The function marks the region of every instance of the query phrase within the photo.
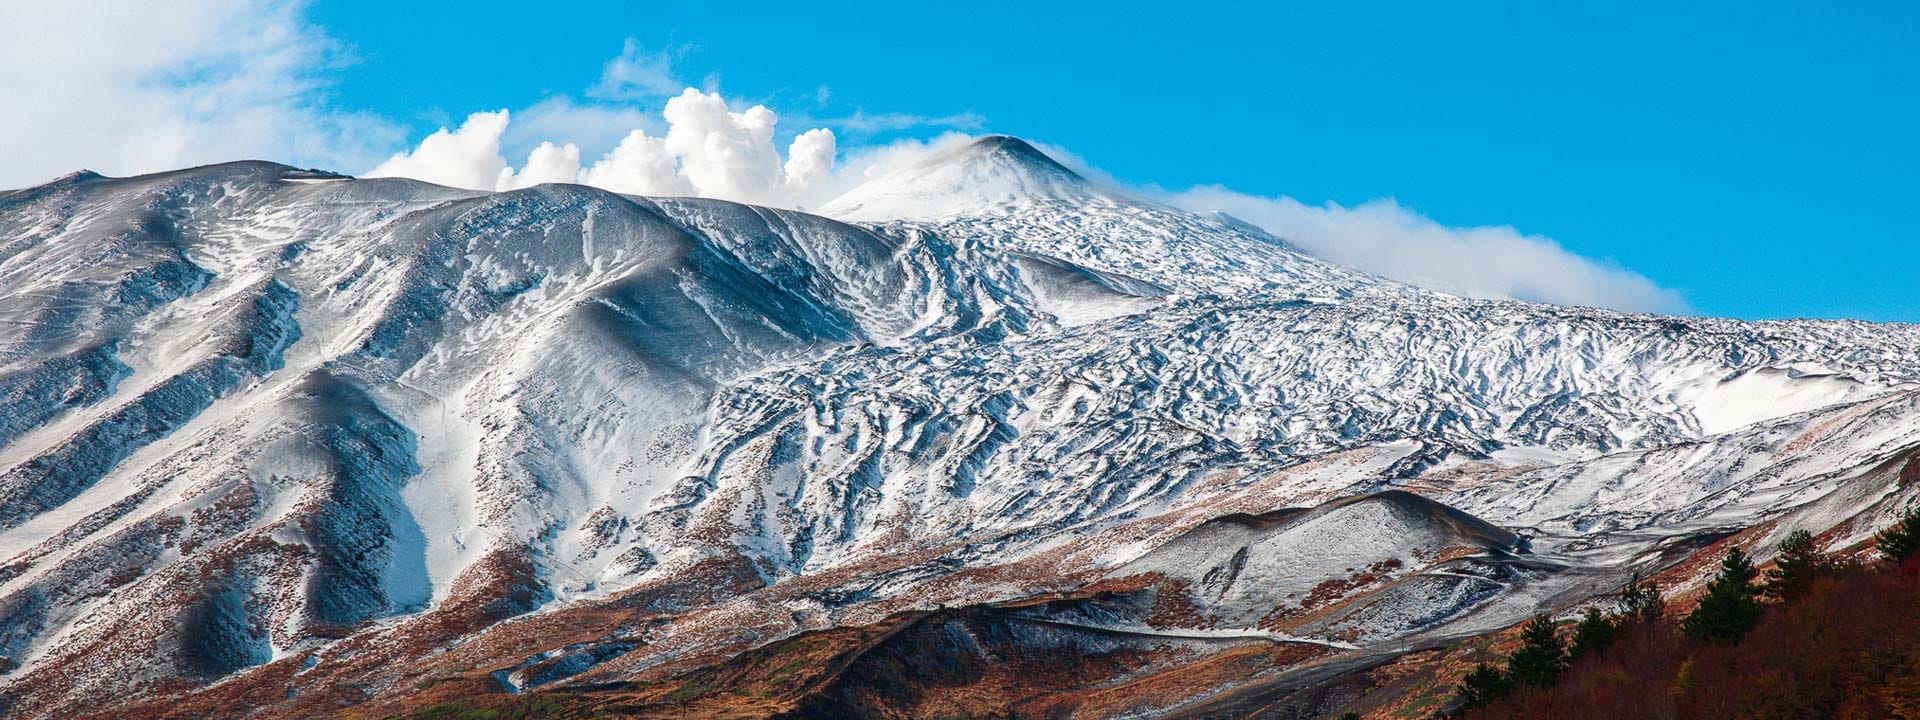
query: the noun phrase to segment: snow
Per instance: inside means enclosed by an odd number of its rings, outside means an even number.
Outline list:
[[[953,149],[918,165],[903,168],[862,185],[822,207],[821,215],[852,221],[933,220],[972,216],[1005,208],[1025,206],[1040,201],[1077,203],[1095,200],[1099,195],[1091,191],[1083,178],[1025,142],[1005,136],[992,136]]]
[[[1703,434],[1718,434],[1764,421],[1845,402],[1859,400],[1886,391],[1820,367],[1803,365],[1795,368],[1764,367],[1743,371],[1730,378],[1714,381],[1683,392],[1682,402],[1692,407]]]

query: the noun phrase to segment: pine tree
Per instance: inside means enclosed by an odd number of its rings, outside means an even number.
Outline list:
[[[1764,590],[1765,594],[1775,600],[1784,602],[1798,595],[1811,580],[1827,571],[1831,564],[1828,558],[1816,549],[1811,533],[1805,530],[1795,530],[1788,535],[1781,545],[1781,552],[1774,567],[1767,572],[1767,580]]]
[[[1512,689],[1512,680],[1502,671],[1483,662],[1475,665],[1462,679],[1456,690],[1463,703],[1463,709],[1482,706],[1506,696]]]
[[[1876,547],[1883,558],[1889,562],[1898,564],[1920,551],[1920,508],[1910,508],[1898,522],[1884,530],[1875,537]]]
[[[1566,655],[1564,646],[1555,631],[1552,621],[1547,616],[1538,616],[1523,626],[1521,636],[1522,646],[1508,658],[1508,674],[1514,683],[1543,688],[1552,685],[1566,668]]]
[[[1697,640],[1716,642],[1734,642],[1741,638],[1757,624],[1763,610],[1756,597],[1758,590],[1753,583],[1758,574],[1747,555],[1736,546],[1728,552],[1716,577],[1707,583],[1706,592],[1698,607],[1683,620],[1682,627],[1687,635]]]
[[[1620,593],[1620,616],[1616,624],[1620,627],[1635,625],[1649,625],[1659,621],[1664,613],[1664,600],[1657,584],[1651,581],[1643,582],[1637,573],[1633,579]]]
[[[1596,607],[1587,607],[1581,620],[1575,629],[1574,636],[1568,654],[1569,660],[1602,651],[1613,644],[1617,630],[1616,621]]]

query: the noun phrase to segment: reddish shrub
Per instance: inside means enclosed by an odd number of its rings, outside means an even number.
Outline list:
[[[1722,645],[1697,644],[1666,624],[1633,628],[1610,649],[1576,661],[1561,681],[1547,690],[1519,692],[1505,700],[1467,713],[1469,718],[1570,718],[1654,720],[1672,718],[1834,718],[1840,720],[1891,718],[1920,720],[1920,555],[1895,568],[1844,568],[1808,583],[1806,591],[1789,604],[1770,606],[1758,626],[1737,643]]]

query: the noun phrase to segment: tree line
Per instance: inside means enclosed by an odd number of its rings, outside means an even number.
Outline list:
[[[1696,607],[1676,624],[1667,622],[1660,587],[1637,577],[1616,595],[1611,610],[1587,607],[1565,639],[1549,616],[1537,616],[1521,627],[1520,646],[1499,663],[1478,663],[1457,684],[1455,705],[1442,715],[1461,718],[1606,717],[1659,718],[1920,718],[1920,510],[1910,510],[1873,539],[1879,563],[1852,563],[1820,552],[1811,533],[1797,529],[1784,539],[1774,566],[1763,575],[1740,547],[1729,548]]]

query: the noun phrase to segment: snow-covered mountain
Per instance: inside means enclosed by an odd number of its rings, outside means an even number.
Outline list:
[[[1231,217],[1192,215],[1091,183],[1020,140],[995,136],[862,186],[813,215],[702,199],[629,197],[569,184],[490,194],[246,162],[118,180],[85,173],[0,196],[0,662],[0,694],[10,715],[303,716],[351,707],[377,717],[428,700],[531,690],[634,688],[795,636],[894,623],[904,613],[1065,598],[1018,621],[1107,639],[1013,633],[999,651],[1045,636],[1049,652],[1113,653],[1120,635],[1143,662],[1125,673],[1160,673],[1255,642],[1347,657],[1479,632],[1604,591],[1629,572],[1667,565],[1708,540],[1745,529],[1762,550],[1789,526],[1823,530],[1834,545],[1862,537],[1912,495],[1920,428],[1920,328],[1850,322],[1739,322],[1454,298],[1329,264]],[[769,703],[767,713],[804,710],[819,687],[867,699],[845,677]],[[1129,710],[1153,715],[1234,687],[1216,677],[1207,690]]]

